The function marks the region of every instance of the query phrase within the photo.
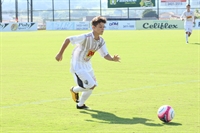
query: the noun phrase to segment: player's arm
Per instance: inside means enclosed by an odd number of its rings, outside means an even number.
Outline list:
[[[67,37],[63,43],[61,48],[59,52],[56,57],[55,57],[57,61],[61,61],[62,60],[62,56],[66,48],[68,47],[69,43],[73,44],[73,45],[77,44],[81,44],[85,39],[85,35],[83,33],[82,35],[72,36]]]
[[[70,39],[66,38],[68,39],[64,39],[66,40],[64,41],[61,48],[59,52],[56,56],[55,58],[57,61],[61,61],[62,60],[62,56],[65,50],[69,44],[70,43]]]
[[[195,16],[193,12],[193,18],[192,16],[193,22],[194,25],[195,23]]]
[[[184,19],[184,16],[185,12],[184,11],[180,17],[180,18],[183,22]]]
[[[109,54],[104,41],[103,40],[103,45],[102,46],[98,51],[102,57],[103,57],[107,60],[111,61],[120,62],[120,57],[118,55],[114,55],[113,57]]]
[[[117,55],[113,55],[115,56],[111,57],[110,54],[106,54],[108,55],[104,56],[105,59],[111,61],[120,62],[120,57]]]

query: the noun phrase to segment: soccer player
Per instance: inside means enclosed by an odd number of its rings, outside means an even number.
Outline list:
[[[86,100],[87,100],[92,93],[92,92],[97,85],[93,69],[92,68],[90,61],[91,58],[95,53],[97,51],[99,52],[101,56],[110,61],[119,62],[121,58],[117,55],[112,56],[108,53],[104,39],[99,35],[103,35],[105,25],[106,21],[106,18],[99,16],[92,19],[92,30],[90,33],[80,34],[82,35],[71,36],[67,37],[63,43],[61,48],[59,52],[55,57],[57,61],[61,61],[62,60],[62,56],[66,48],[68,47],[69,43],[70,43],[76,46],[75,47],[72,53],[71,64],[71,71],[74,77],[74,79],[77,84],[77,86],[71,88],[70,91],[72,95],[72,99],[77,103],[76,108],[79,109],[89,109],[89,107],[85,105]],[[80,99],[79,98],[79,92],[82,92]]]
[[[180,18],[183,20],[181,21],[185,20],[184,25],[185,30],[186,34],[186,43],[190,43],[188,41],[188,36],[189,38],[192,33],[193,24],[195,24],[194,12],[190,10],[190,4],[187,4],[186,7],[187,10],[183,12]]]

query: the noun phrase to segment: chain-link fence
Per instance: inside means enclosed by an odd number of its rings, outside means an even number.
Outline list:
[[[40,25],[44,25],[48,21],[89,21],[95,16],[101,15],[113,20],[118,19],[146,19],[156,19],[165,20],[174,19],[178,19],[183,11],[186,9],[185,6],[187,3],[191,3],[191,9],[198,15],[200,8],[200,0],[168,0],[169,2],[162,2],[165,0],[155,0],[156,5],[153,7],[140,7],[118,8],[108,8],[108,0],[1,0],[2,10],[2,22],[32,22],[30,21],[36,22]]]

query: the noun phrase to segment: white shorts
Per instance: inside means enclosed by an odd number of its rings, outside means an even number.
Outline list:
[[[73,73],[74,79],[78,86],[79,86],[83,88],[88,89],[92,88],[93,86],[97,86],[97,84],[95,76],[93,70],[89,72],[88,72],[84,70],[78,70],[80,71],[75,71],[77,72]]]
[[[188,24],[184,26],[185,28],[185,32],[188,32],[192,33],[193,25],[192,24]]]

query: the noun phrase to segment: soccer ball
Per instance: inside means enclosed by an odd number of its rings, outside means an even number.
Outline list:
[[[175,115],[174,109],[170,106],[168,105],[164,105],[160,107],[157,112],[158,118],[162,121],[166,123],[170,122],[174,117]]]

